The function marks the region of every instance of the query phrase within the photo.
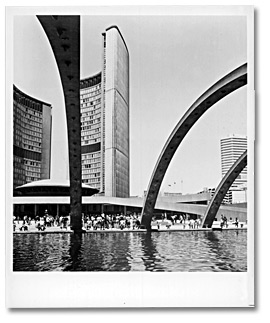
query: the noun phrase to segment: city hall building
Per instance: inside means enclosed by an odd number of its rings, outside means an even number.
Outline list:
[[[43,102],[38,99],[34,98],[23,92],[14,85],[13,86],[13,189],[24,184],[44,179],[50,178],[51,152],[51,123],[52,125],[51,112],[52,106],[48,103]]]
[[[89,185],[94,188],[98,189],[101,195],[115,197],[129,197],[129,86],[129,54],[127,46],[121,33],[117,26],[111,26],[102,34],[103,40],[101,72],[97,74],[81,80],[80,85],[81,113],[81,133],[82,155],[82,182]]]
[[[88,185],[97,190],[99,195],[115,197],[129,197],[130,192],[129,147],[129,52],[123,36],[117,26],[111,26],[102,33],[102,62],[101,71],[97,74],[81,80],[80,85],[81,130],[82,174],[82,183]],[[51,105],[31,97],[14,86],[14,98],[13,102],[14,108],[14,152],[13,156],[14,166],[13,187],[15,188],[30,182],[50,178],[51,142]]]

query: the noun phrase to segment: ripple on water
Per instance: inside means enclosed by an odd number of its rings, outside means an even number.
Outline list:
[[[155,232],[150,234],[130,232],[126,233],[94,234],[84,234],[81,239],[75,239],[72,234],[15,234],[13,240],[13,271],[19,271],[166,271],[182,272],[223,271],[247,271],[247,231],[240,231],[236,234],[232,231],[215,232],[209,231],[205,232],[199,231],[197,232]]]

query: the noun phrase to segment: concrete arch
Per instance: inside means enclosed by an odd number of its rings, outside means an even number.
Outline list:
[[[80,232],[82,227],[81,212],[82,189],[81,186],[81,134],[80,111],[80,16],[47,16],[39,15],[37,17],[43,28],[46,34],[54,54],[57,64],[61,80],[64,95],[66,112],[68,136],[69,167],[70,185],[70,200],[71,222],[71,227],[75,232]]]
[[[229,94],[241,87],[247,84],[247,64],[244,64],[222,78],[211,87],[194,102],[181,119],[172,132],[163,148],[156,164],[150,180],[142,212],[142,219],[141,223],[143,227],[147,228],[147,230],[151,230],[151,220],[159,190],[164,177],[170,163],[174,155],[180,144],[188,132],[200,117],[211,107],[217,102]]]
[[[247,164],[247,149],[232,166],[227,173],[222,179],[215,192],[208,206],[205,214],[202,221],[202,227],[206,227],[211,228],[211,227],[221,203],[227,192],[237,177],[245,167]]]

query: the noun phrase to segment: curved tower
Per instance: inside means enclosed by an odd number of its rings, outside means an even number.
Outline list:
[[[81,107],[81,129],[82,151],[82,182],[90,185],[100,190],[100,194],[107,196],[120,197],[129,197],[129,55],[127,47],[122,35],[117,26],[113,26],[106,29],[103,35],[102,71],[94,76],[81,80],[80,85]]]
[[[14,84],[13,86],[13,189],[24,184],[38,180],[50,178],[51,150],[51,112],[52,106],[49,104],[32,97],[18,89]]]

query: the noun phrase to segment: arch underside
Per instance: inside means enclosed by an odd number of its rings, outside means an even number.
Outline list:
[[[247,163],[247,149],[232,166],[223,178],[217,188],[208,206],[202,221],[202,227],[206,227],[211,228],[216,215],[221,203],[229,189],[235,180],[245,167],[246,167]]]
[[[81,181],[81,134],[80,111],[80,16],[47,16],[39,15],[37,17],[43,28],[47,36],[55,57],[57,64],[61,80],[64,96],[67,122],[68,140],[69,165],[70,189],[71,228],[75,231],[80,231],[82,227],[81,214],[81,198],[82,194]]]
[[[194,103],[187,111],[176,126],[169,137],[162,150],[155,167],[149,184],[142,212],[142,221],[141,225],[148,230],[151,230],[151,221],[158,194],[161,185],[169,165],[175,153],[182,141],[190,130],[203,114],[217,102],[239,88],[247,84],[247,64],[244,64],[222,78],[211,87],[201,96]]]

